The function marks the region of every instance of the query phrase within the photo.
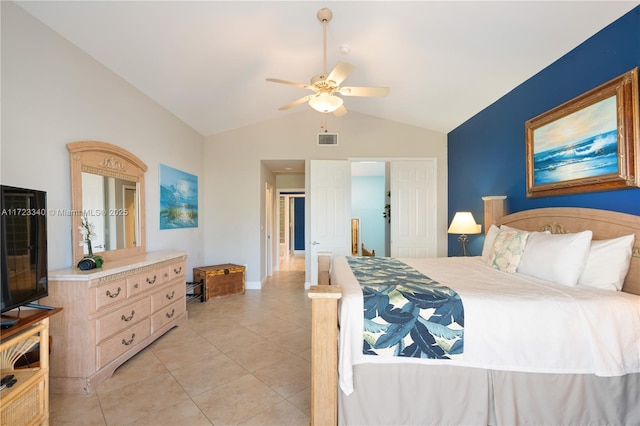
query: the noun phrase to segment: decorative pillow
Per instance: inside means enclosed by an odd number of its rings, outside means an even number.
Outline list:
[[[590,249],[592,234],[591,230],[577,233],[567,234],[556,234],[534,233],[529,238],[521,261],[517,269],[518,272],[564,285],[575,286],[585,267]]]
[[[520,262],[523,255],[529,234],[529,232],[512,229],[501,229],[495,237],[490,254],[488,264],[493,267],[502,271],[511,273],[515,272]]]
[[[483,262],[488,263],[491,251],[495,238],[501,229],[496,226],[492,224],[485,236],[481,258],[482,257]]]
[[[505,225],[501,225],[499,228],[495,225],[492,224],[487,233],[485,237],[482,253],[482,259],[485,263],[489,264],[489,258],[491,251],[495,238],[500,230],[508,230],[526,232],[530,232],[515,228]],[[542,231],[545,233],[550,234],[550,231]],[[529,233],[534,233],[539,231],[533,231]]]
[[[624,281],[629,269],[635,237],[632,233],[631,235],[605,240],[592,240],[590,250],[585,268],[579,278],[578,285],[603,289],[619,291],[622,289]]]

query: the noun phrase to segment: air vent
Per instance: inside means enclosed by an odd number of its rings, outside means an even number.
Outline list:
[[[338,145],[338,134],[322,133],[318,135],[318,142],[317,144],[321,146],[326,145]]]

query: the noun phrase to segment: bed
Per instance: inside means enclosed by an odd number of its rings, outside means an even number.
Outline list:
[[[405,259],[366,258],[366,262],[399,262],[381,268],[406,267],[433,280],[461,299],[464,310],[464,320],[450,321],[449,330],[437,332],[438,336],[447,335],[445,356],[400,356],[420,345],[408,343],[392,348],[393,356],[381,349],[374,355],[367,343],[380,337],[363,336],[363,330],[371,331],[371,323],[365,314],[373,299],[362,281],[367,265],[359,270],[358,259],[339,257],[332,259],[330,285],[310,289],[312,304],[312,422],[316,424],[567,424],[640,424],[640,217],[621,213],[579,208],[545,208],[507,215],[485,225],[488,230],[483,256],[471,258]],[[521,265],[523,258],[500,265],[503,252],[495,248],[519,231],[529,231],[530,251],[522,265],[535,269],[527,271],[509,270],[514,262]],[[584,270],[589,267],[597,280],[601,280],[601,272],[618,270],[616,263],[626,264],[625,274],[617,280],[621,290],[599,288],[599,282],[589,283]],[[562,282],[573,271],[576,251],[573,240],[583,239],[590,238],[578,278],[585,284],[573,285]],[[559,250],[552,259],[562,258],[562,268],[547,275],[552,268],[535,262],[535,243],[547,254]],[[631,242],[622,260],[607,244],[622,239]],[[464,335],[464,350],[458,351],[455,343],[460,334]],[[605,267],[592,268],[596,261],[605,263]]]

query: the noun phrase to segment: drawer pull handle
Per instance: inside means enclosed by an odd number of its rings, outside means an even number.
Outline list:
[[[180,266],[180,267],[176,269],[175,267],[174,269],[174,273],[176,274],[180,274],[182,270],[182,266]]]
[[[167,300],[172,300],[175,296],[175,291],[172,291],[171,295],[167,294],[166,295]]]
[[[170,275],[167,273],[165,273],[164,276],[166,278]]]
[[[135,312],[136,311],[132,310],[131,315],[129,317],[125,317],[124,313],[121,317],[121,320],[128,322],[132,320],[134,316]]]
[[[173,317],[175,313],[175,309],[172,309],[172,310],[170,314],[168,313],[165,314],[166,317],[170,319],[171,318]]]
[[[134,340],[135,336],[135,333],[133,333],[130,340],[126,341],[125,339],[122,340],[122,344],[126,346],[128,346],[132,344]]]
[[[147,283],[151,285],[155,283],[157,279],[157,277],[155,274],[152,280],[147,277],[146,280]]]
[[[118,287],[117,292],[115,293],[111,293],[110,290],[107,290],[106,292],[106,296],[111,297],[109,298],[114,298],[118,297],[121,291],[121,287]]]
[[[135,289],[138,289],[139,288],[139,284],[137,282],[134,286]]]

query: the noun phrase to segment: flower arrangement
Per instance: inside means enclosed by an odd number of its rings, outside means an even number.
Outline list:
[[[87,244],[88,255],[81,259],[77,266],[80,269],[85,270],[102,267],[103,259],[101,256],[94,256],[93,253],[91,239],[96,236],[94,225],[89,221],[87,216],[85,213],[81,219],[81,225],[79,226],[79,230],[84,240],[80,242],[80,245]]]

